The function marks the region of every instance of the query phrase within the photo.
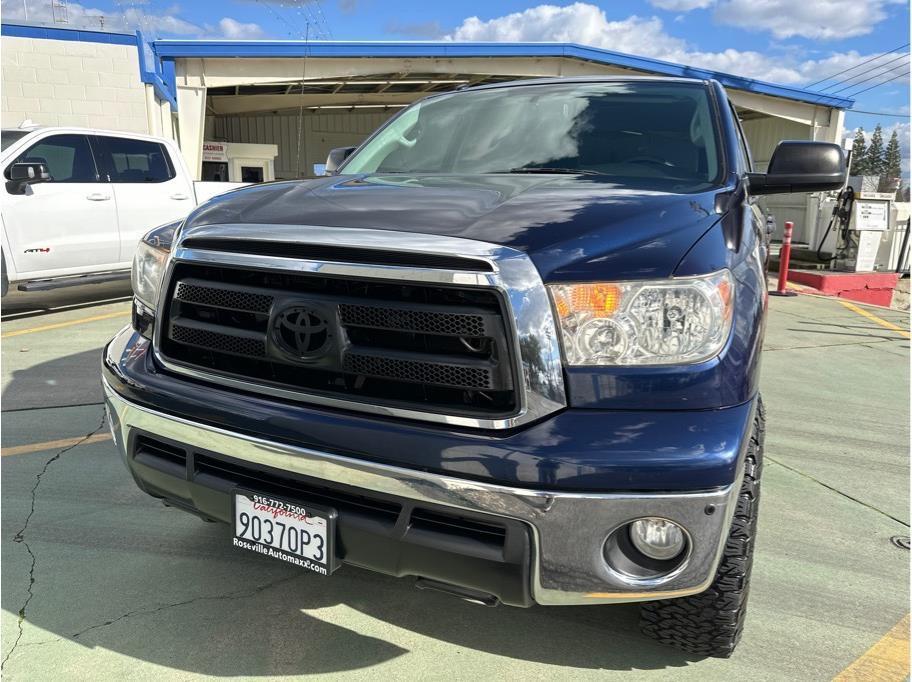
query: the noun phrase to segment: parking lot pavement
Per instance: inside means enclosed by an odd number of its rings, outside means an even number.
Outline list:
[[[306,575],[286,564],[230,548],[229,529],[165,507],[135,489],[108,437],[99,396],[97,368],[101,346],[126,320],[127,304],[112,303],[11,320],[3,324],[2,539],[2,671],[7,680],[193,678],[209,675],[255,677],[345,673],[354,678],[441,679],[591,677],[633,672],[644,679],[829,679],[849,668],[842,679],[901,679],[907,674],[908,628],[908,603],[909,553],[890,544],[891,536],[909,534],[909,335],[906,315],[864,308],[873,318],[833,300],[803,297],[771,300],[762,383],[768,414],[767,454],[760,528],[750,609],[743,641],[732,660],[699,659],[653,643],[636,634],[637,606],[487,609],[412,588],[411,583],[345,566],[330,578]]]

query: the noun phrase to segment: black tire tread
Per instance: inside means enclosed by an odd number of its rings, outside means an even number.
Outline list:
[[[753,428],[746,456],[743,479],[727,542],[714,581],[705,592],[693,596],[644,603],[641,608],[640,628],[644,634],[658,641],[697,655],[726,658],[731,656],[741,636],[745,619],[756,534],[765,434],[765,411],[762,401],[759,397]]]

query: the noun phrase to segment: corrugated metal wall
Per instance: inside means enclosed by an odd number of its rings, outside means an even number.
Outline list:
[[[276,179],[288,179],[298,177],[298,171],[302,177],[313,176],[313,164],[324,163],[329,150],[336,147],[357,145],[398,110],[365,112],[334,111],[330,113],[305,112],[302,118],[298,113],[231,116],[207,116],[205,139],[232,142],[278,144],[278,155],[275,164]],[[303,128],[300,138],[300,160],[299,155],[299,122],[303,122]]]
[[[754,167],[757,172],[764,172],[776,145],[782,140],[790,139],[803,140],[811,140],[811,127],[806,125],[780,118],[768,117],[743,121],[742,125],[750,146],[754,163]],[[777,228],[773,239],[781,239],[785,220],[795,222],[794,242],[807,242],[814,238],[815,225],[807,225],[808,201],[806,194],[782,194],[762,197],[759,202],[763,210],[775,216]]]

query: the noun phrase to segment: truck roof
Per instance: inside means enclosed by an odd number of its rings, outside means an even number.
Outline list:
[[[4,133],[20,133],[27,134],[42,131],[57,131],[70,133],[100,135],[107,135],[139,139],[152,140],[160,142],[171,142],[166,138],[142,133],[94,128],[90,128],[75,126],[50,126],[36,124],[32,125],[15,127],[5,127],[0,130]]]

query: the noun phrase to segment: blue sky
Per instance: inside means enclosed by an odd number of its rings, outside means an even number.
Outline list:
[[[571,41],[700,66],[781,83],[806,85],[850,68],[849,72],[814,87],[849,95],[873,85],[878,87],[858,94],[855,109],[885,114],[878,116],[848,113],[846,124],[849,130],[861,125],[869,132],[878,121],[888,128],[897,126],[909,150],[909,60],[901,54],[908,51],[909,33],[909,4],[904,0],[629,0],[543,3],[527,0],[432,2],[425,0],[197,0],[177,3],[160,0],[87,0],[69,3],[70,22],[98,26],[102,14],[107,28],[141,28],[154,37],[298,38],[331,36],[335,40],[550,40]],[[25,0],[31,7],[30,19],[48,20],[49,0]],[[22,18],[22,0],[1,0],[4,19]],[[861,64],[893,48],[901,48],[895,54]],[[898,79],[878,86],[894,75]]]

